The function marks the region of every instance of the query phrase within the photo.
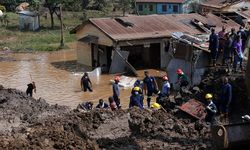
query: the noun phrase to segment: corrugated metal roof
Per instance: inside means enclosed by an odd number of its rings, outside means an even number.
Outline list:
[[[191,20],[196,19],[203,23],[212,25],[216,25],[216,30],[219,31],[223,25],[225,26],[238,28],[240,26],[232,20],[228,20],[227,23],[223,23],[222,19],[212,14],[209,14],[205,16],[202,16],[198,14],[177,14],[173,15],[158,15],[136,16],[120,17],[119,20],[122,20],[126,25],[126,22],[131,23],[133,26],[126,26],[120,23],[114,18],[100,18],[90,19],[89,21],[112,39],[116,41],[129,40],[139,39],[156,38],[170,37],[172,33],[177,31],[187,33],[192,35],[197,34],[204,34],[204,32],[200,30],[191,24]]]
[[[248,11],[239,11],[235,13],[237,13],[246,18],[247,18],[248,21],[250,21],[250,10],[246,10]]]
[[[144,3],[183,3],[186,1],[184,0],[136,0],[137,3],[143,2]]]
[[[202,3],[201,2],[201,6],[205,6],[209,7],[218,8],[218,9],[228,6],[241,2],[243,0],[208,0],[206,1]]]

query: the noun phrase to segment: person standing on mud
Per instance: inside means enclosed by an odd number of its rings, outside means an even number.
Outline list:
[[[228,118],[229,107],[232,99],[232,87],[230,83],[229,84],[228,79],[229,78],[226,77],[222,78],[222,80],[223,84],[222,89],[220,97],[221,96],[220,100],[221,99],[220,103],[221,119],[226,121]]]
[[[217,58],[218,60],[223,51],[224,45],[226,38],[225,39],[226,31],[226,27],[224,26],[223,25],[222,29],[218,34],[219,41],[219,45],[218,50]]]
[[[240,36],[238,35],[237,34],[236,41],[234,43],[234,56],[233,71],[236,72],[237,72],[238,61],[240,64],[240,69],[243,70],[242,62],[243,60],[242,44],[242,41]]]
[[[180,91],[183,87],[186,88],[187,88],[189,84],[188,78],[184,73],[182,70],[183,69],[177,69],[176,71],[177,75],[177,79],[178,79],[176,83],[177,85],[178,83],[180,87]]]
[[[237,34],[235,28],[231,28],[231,32],[230,32],[229,36],[232,41],[231,52],[231,54],[230,57],[231,55],[230,59],[230,63],[233,64],[234,56],[234,42],[235,44]]]
[[[233,42],[229,35],[229,34],[228,32],[225,36],[225,41],[223,51],[223,64],[228,66],[228,70],[230,66],[229,61],[230,57],[231,59],[231,50]]]
[[[88,75],[88,73],[84,73],[83,77],[81,79],[81,88],[85,93],[88,89],[91,93],[93,91],[91,87],[92,87],[92,83]]]
[[[162,104],[161,103],[162,100],[160,99],[167,97],[168,98],[170,94],[170,84],[168,80],[168,78],[166,75],[162,77],[163,83],[162,88],[158,97],[157,98],[156,103]]]
[[[33,89],[36,94],[36,86],[34,81],[31,83],[27,84],[28,87],[26,91],[26,94],[31,97],[33,96]]]
[[[120,88],[118,83],[120,82],[120,78],[121,77],[117,76],[114,78],[114,82],[115,82],[112,87],[113,91],[113,98],[118,108],[122,107],[120,105],[120,97],[119,99],[120,93]]]
[[[215,30],[213,27],[211,30],[211,34],[209,38],[209,50],[211,51],[210,55],[211,54],[210,58],[211,57],[210,61],[211,60],[210,62],[212,62],[213,66],[216,66],[217,54],[218,54],[219,42],[218,36],[215,32]]]
[[[147,104],[149,109],[150,107],[150,105],[151,99],[153,95],[153,93],[155,94],[159,94],[158,87],[156,81],[154,77],[150,76],[148,71],[144,71],[145,78],[143,80],[144,85],[145,93],[147,93]]]
[[[212,98],[213,100],[213,98],[212,94],[209,93],[205,95],[205,97],[208,103],[206,109],[207,115],[206,113],[205,120],[205,121],[211,123],[211,125],[214,125],[216,121],[215,118],[215,116],[217,112],[217,108],[215,104],[214,105]]]

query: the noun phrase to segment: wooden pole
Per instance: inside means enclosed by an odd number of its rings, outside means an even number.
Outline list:
[[[60,20],[61,30],[61,34],[60,47],[64,47],[64,42],[63,29],[63,19],[62,8],[62,4],[60,4]]]

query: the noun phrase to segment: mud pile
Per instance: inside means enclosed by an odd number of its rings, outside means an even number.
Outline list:
[[[70,111],[67,107],[47,104],[44,100],[40,99],[36,100],[27,96],[22,92],[16,90],[0,88],[0,115],[1,119],[0,149],[212,149],[208,127],[202,125],[185,119],[178,118],[172,113],[167,113],[162,110],[155,111],[149,110],[139,110],[137,107],[129,110],[121,110],[113,112],[108,110],[95,110],[85,113],[78,112],[75,110]]]
[[[207,93],[213,93],[215,102],[218,103],[220,102],[222,86],[222,78],[226,76],[229,80],[229,82],[232,86],[232,101],[230,105],[230,113],[229,111],[231,117],[230,122],[233,123],[241,122],[241,116],[243,115],[250,114],[250,101],[248,100],[247,91],[245,83],[245,72],[236,73],[232,74],[229,75],[226,70],[226,69],[222,68],[219,68],[215,69],[211,69],[207,70],[200,85],[199,84],[200,89],[202,89],[203,96]]]

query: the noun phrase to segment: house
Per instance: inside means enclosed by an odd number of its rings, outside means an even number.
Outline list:
[[[179,14],[183,13],[183,7],[185,0],[136,0],[136,5],[137,11],[139,15],[159,14]]]
[[[34,31],[38,30],[40,26],[39,15],[38,13],[25,10],[23,11],[18,12],[19,16],[19,26],[20,30],[27,30]]]
[[[239,25],[232,20],[224,21],[220,18],[212,14],[208,14],[204,16],[194,13],[192,14],[159,15],[134,16],[111,18],[98,18],[90,19],[86,22],[78,26],[71,31],[72,34],[76,34],[78,40],[77,43],[77,59],[79,63],[89,66],[95,67],[100,66],[105,67],[110,73],[125,72],[122,69],[125,63],[125,69],[129,68],[130,70],[137,69],[153,68],[157,69],[172,70],[177,69],[173,67],[178,67],[182,66],[184,71],[190,69],[188,63],[192,60],[191,58],[193,50],[188,49],[184,47],[178,47],[171,50],[171,41],[173,32],[181,32],[190,35],[198,35],[209,34],[204,28],[200,27],[193,23],[193,20],[197,20],[207,26],[214,26],[218,32],[222,26],[239,27]],[[172,51],[177,52],[178,57],[176,57],[176,62],[179,58],[181,61],[180,66],[169,67],[169,63],[174,57]],[[196,47],[204,58],[208,58],[209,51]],[[204,67],[207,63],[203,63],[199,62],[200,68]],[[208,61],[204,59],[198,61]]]
[[[196,3],[197,4],[199,4],[201,0],[136,0],[136,5],[137,11],[139,15],[160,14],[179,14],[186,13],[195,12]]]
[[[200,4],[201,10],[203,13],[206,12],[221,12],[224,10],[222,9],[227,9],[229,7],[233,6],[233,5],[241,3],[244,0],[206,0]]]
[[[201,9],[202,13],[211,13],[211,12],[217,15],[218,16],[231,19],[240,24],[244,26],[246,25],[244,24],[249,24],[250,16],[249,17],[250,1],[248,0],[207,0],[200,4]]]

